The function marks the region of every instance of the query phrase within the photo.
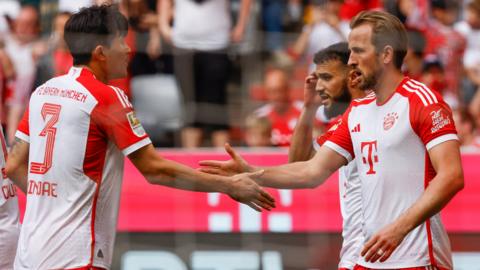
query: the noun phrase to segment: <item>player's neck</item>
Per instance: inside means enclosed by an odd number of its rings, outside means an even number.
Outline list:
[[[376,87],[375,92],[378,104],[384,104],[393,94],[396,90],[398,86],[402,81],[404,77],[404,76],[401,72],[397,71],[392,71],[394,72],[386,72],[382,75],[380,80]]]
[[[106,84],[107,84],[108,80],[108,79],[105,72],[103,72],[103,68],[102,70],[99,66],[89,63],[91,64],[85,65],[78,65],[77,67],[86,69],[90,71],[95,77],[98,80]]]

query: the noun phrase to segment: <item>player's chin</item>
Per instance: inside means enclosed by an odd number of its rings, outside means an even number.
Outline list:
[[[322,99],[321,104],[326,107],[328,107],[332,104],[332,100],[329,98],[325,99]]]

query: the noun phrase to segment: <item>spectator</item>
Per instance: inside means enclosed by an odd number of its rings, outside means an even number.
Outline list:
[[[259,117],[255,114],[251,114],[246,118],[245,125],[245,141],[247,146],[252,147],[267,147],[272,146],[271,139],[272,125],[267,117]]]
[[[37,87],[53,77],[67,74],[73,63],[73,60],[63,37],[65,24],[72,14],[68,12],[61,12],[56,15],[54,19],[52,32],[47,53],[40,58],[37,64],[35,87]]]
[[[34,48],[40,30],[39,25],[39,15],[37,10],[32,6],[23,6],[13,23],[12,33],[5,37],[6,52],[13,61],[16,77],[9,86],[11,93],[7,94],[6,102],[7,110],[7,141],[12,142],[18,123],[21,118],[30,94],[32,90],[35,77]]]
[[[350,31],[350,28],[348,22],[341,19],[340,16],[340,10],[343,0],[312,0],[313,7],[312,12],[313,16],[313,20],[311,24],[305,26],[301,34],[297,40],[292,50],[293,54],[297,57],[301,56],[305,56],[307,62],[312,64],[313,55],[318,51],[330,45],[338,42],[345,41]]]
[[[453,25],[457,18],[459,5],[456,0],[432,0],[431,4],[431,8],[433,19],[428,22],[428,27],[425,33],[427,41],[426,54],[434,54],[438,56],[443,66],[448,67],[445,71],[446,81],[448,90],[458,99],[460,93],[459,84],[463,72],[462,61],[462,57],[465,50],[466,43],[461,34],[454,30]]]
[[[381,9],[383,5],[382,4],[383,0],[345,0],[341,8],[340,14],[342,19],[346,20],[350,20],[360,12],[364,10]]]
[[[464,88],[464,101],[469,102],[480,85],[480,0],[473,0],[467,4],[465,12],[465,20],[459,22],[455,25],[455,29],[465,37],[467,41],[467,47],[463,59],[463,63],[467,77],[466,83]]]
[[[283,46],[283,19],[285,11],[287,5],[286,0],[261,0],[261,14],[263,30],[265,33],[265,42],[266,50],[275,52],[281,50]]]
[[[3,0],[1,1],[0,2],[0,35],[2,36],[6,34],[10,31],[10,25],[12,18],[18,17],[17,16],[21,8],[20,4],[18,1],[14,0]]]
[[[265,76],[264,87],[266,92],[268,103],[255,111],[255,114],[259,117],[264,117],[268,118],[272,125],[271,140],[273,146],[289,146],[294,129],[301,112],[302,106],[302,102],[292,102],[289,93],[290,92],[289,77],[286,71],[278,68],[274,68],[267,71]]]
[[[129,23],[130,30],[133,31],[135,43],[133,47],[135,48],[129,67],[130,75],[133,76],[157,73],[158,70],[157,61],[161,53],[161,40],[158,25],[157,4],[157,0],[123,0],[122,3],[124,6]]]
[[[211,132],[212,146],[221,147],[229,140],[229,122],[226,87],[230,73],[230,62],[226,53],[231,42],[240,42],[243,37],[252,0],[242,0],[236,25],[231,29],[229,1],[225,0],[178,0],[174,1],[166,0],[160,0],[160,29],[165,38],[174,44],[174,71],[185,101],[186,115],[186,125],[182,131],[182,145],[189,148],[202,146],[202,136]],[[170,21],[172,14],[174,19],[172,28]]]
[[[436,56],[432,55],[427,56],[423,64],[422,73],[420,80],[426,84],[429,88],[438,92],[443,96],[445,100],[452,108],[456,108],[459,105],[457,101],[454,97],[449,96],[450,91],[446,91],[448,86],[446,82],[445,74],[445,70],[442,64]]]
[[[480,138],[476,133],[476,122],[472,116],[466,108],[460,108],[453,111],[453,117],[461,145],[461,150],[472,151],[480,151]]]
[[[413,30],[407,31],[408,39],[408,49],[407,54],[404,60],[403,70],[405,75],[415,80],[421,80],[423,69],[424,55],[425,45],[425,38],[423,34],[419,31]]]

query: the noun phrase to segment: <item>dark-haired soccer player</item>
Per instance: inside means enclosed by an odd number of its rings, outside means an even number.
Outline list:
[[[334,132],[341,122],[341,116],[353,100],[363,98],[371,92],[356,88],[355,72],[348,66],[349,52],[348,43],[344,42],[334,44],[314,54],[315,71],[306,78],[304,93],[304,107],[296,125],[289,150],[289,162],[306,161],[313,157],[315,153]],[[340,205],[343,222],[342,231],[343,241],[340,255],[339,270],[353,269],[358,260],[363,241],[362,226],[362,202],[361,185],[355,162],[351,162],[339,169],[339,191]],[[321,105],[326,106],[327,115],[333,118],[327,132],[313,140],[312,135],[316,112]],[[305,142],[313,142],[309,144]]]
[[[404,76],[400,70],[407,48],[407,36],[405,28],[396,17],[388,13],[376,11],[367,11],[359,14],[351,22],[352,31],[348,41],[350,52],[349,64],[353,69],[359,81],[358,88],[363,89],[373,89],[375,95],[354,101],[342,117],[342,121],[334,133],[310,160],[273,167],[263,168],[263,174],[256,179],[261,185],[279,188],[312,188],[321,184],[337,169],[353,160],[356,164],[361,183],[362,201],[362,231],[364,235],[363,249],[354,269],[407,269],[411,270],[430,269],[452,269],[451,249],[448,236],[441,221],[439,211],[463,188],[464,182],[458,140],[450,109],[441,96],[421,83]],[[222,173],[259,170],[232,154],[233,159],[225,162],[212,162],[208,165]]]
[[[112,259],[123,170],[124,155],[128,157],[150,183],[188,190],[223,193],[258,210],[262,208],[269,209],[274,206],[273,198],[249,178],[252,174],[233,177],[220,177],[208,175],[163,158],[158,155],[134,112],[132,106],[123,91],[106,84],[108,80],[126,76],[129,50],[124,40],[127,29],[127,19],[113,6],[93,6],[81,10],[69,19],[65,27],[65,38],[74,60],[74,65],[67,75],[54,78],[37,88],[31,97],[28,109],[18,128],[16,144],[12,148],[7,167],[7,173],[20,182],[25,181],[28,167],[27,208],[16,254],[15,269],[109,269]]]

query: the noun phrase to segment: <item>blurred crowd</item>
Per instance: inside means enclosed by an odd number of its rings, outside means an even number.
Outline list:
[[[65,74],[73,63],[63,39],[63,28],[70,15],[82,7],[94,4],[115,4],[128,19],[131,28],[126,38],[132,51],[128,77],[110,82],[125,91],[135,105],[138,114],[157,146],[170,146],[191,148],[209,146],[222,147],[226,142],[253,147],[288,146],[297,120],[302,109],[304,79],[315,68],[312,57],[316,52],[330,45],[347,39],[350,30],[349,21],[362,10],[373,9],[385,10],[399,17],[408,29],[409,49],[403,67],[405,75],[422,82],[442,94],[454,111],[454,118],[463,147],[467,151],[480,150],[480,138],[477,134],[480,123],[480,15],[480,0],[237,0],[23,0],[1,0],[0,5],[0,78],[1,118],[8,142],[12,141],[18,123],[26,107],[30,93],[51,77]],[[315,125],[315,133],[322,133],[329,122],[329,116],[320,107]]]

